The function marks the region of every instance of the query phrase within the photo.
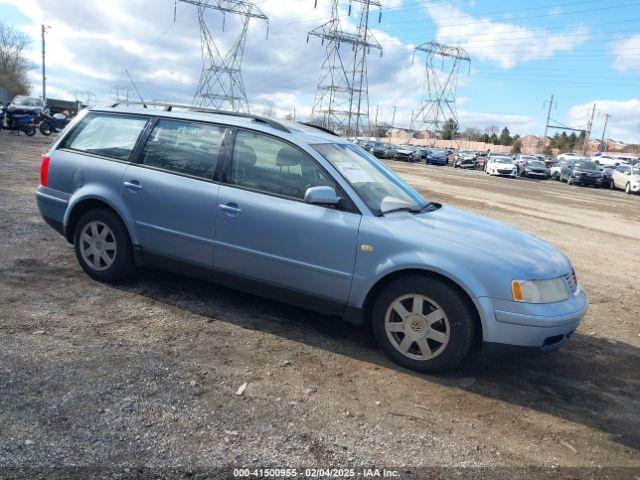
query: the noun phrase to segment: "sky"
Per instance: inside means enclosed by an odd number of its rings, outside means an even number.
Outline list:
[[[606,113],[610,115],[606,137],[630,143],[640,143],[640,1],[620,0],[420,0],[382,0],[381,22],[375,6],[370,17],[372,33],[383,48],[382,57],[373,49],[367,58],[371,117],[379,107],[379,122],[391,122],[393,107],[397,107],[395,125],[409,127],[412,110],[418,108],[424,92],[424,59],[414,55],[414,48],[428,40],[464,48],[471,59],[470,67],[460,68],[457,92],[457,108],[461,128],[509,127],[513,134],[543,134],[549,98],[553,93],[555,100],[551,115],[555,123],[585,129],[593,103],[597,105],[592,136],[601,137]],[[179,3],[174,14],[174,0],[0,0],[0,20],[22,30],[34,38],[29,56],[36,67],[32,73],[33,94],[41,95],[40,58],[40,26],[43,22],[50,27],[47,31],[47,97],[74,98],[74,92],[92,91],[97,103],[107,103],[114,97],[116,85],[129,85],[125,68],[131,73],[144,99],[190,103],[198,83],[202,63],[199,32],[195,7]],[[324,51],[319,38],[307,36],[307,32],[328,20],[331,0],[299,0],[257,0],[253,1],[269,18],[269,28],[264,21],[251,20],[242,69],[250,105],[255,112],[271,111],[280,117],[294,110],[300,118],[310,115]],[[221,49],[229,47],[240,27],[239,20],[226,16],[224,32],[222,15],[212,13],[207,19]],[[345,30],[353,29],[360,3],[353,1],[352,14],[348,15],[349,0],[342,0],[341,22]]]

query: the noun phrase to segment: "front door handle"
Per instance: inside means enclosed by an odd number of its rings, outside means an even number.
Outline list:
[[[141,184],[136,180],[132,180],[130,181],[126,181],[122,183],[128,188],[132,190],[142,190],[143,188]]]
[[[231,216],[235,216],[240,214],[242,212],[241,208],[239,208],[237,204],[233,203],[230,203],[225,205],[221,204],[219,206],[220,209],[226,213]]]

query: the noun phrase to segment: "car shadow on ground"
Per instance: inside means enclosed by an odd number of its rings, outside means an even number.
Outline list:
[[[188,311],[212,321],[229,322],[246,329],[261,331],[401,372],[444,385],[464,389],[483,396],[517,405],[600,430],[608,434],[614,442],[640,450],[640,349],[629,344],[578,333],[574,334],[571,343],[561,350],[537,355],[486,358],[474,353],[453,372],[437,376],[415,373],[397,366],[386,358],[376,344],[370,329],[349,324],[336,317],[328,317],[302,309],[193,279],[162,272],[141,270],[136,278],[113,287]],[[230,308],[234,314],[219,315]]]

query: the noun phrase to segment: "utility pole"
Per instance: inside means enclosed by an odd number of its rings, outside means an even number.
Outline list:
[[[378,121],[379,105],[376,105],[375,122],[375,136],[377,140],[379,140],[378,131]]]
[[[585,156],[587,151],[589,141],[593,123],[596,108],[596,104],[594,102],[592,109],[591,116],[588,124],[584,142],[582,151],[582,155]]]
[[[255,19],[263,21],[267,24],[267,33],[269,18],[250,0],[174,0],[174,15],[178,3],[196,6],[200,32],[202,59],[202,67],[200,79],[192,102],[194,107],[211,107],[215,109],[228,110],[235,112],[250,113],[250,108],[242,75],[241,68],[250,20]],[[208,21],[209,12],[217,12],[222,15],[222,28],[224,32],[226,15],[228,14],[239,18],[241,28],[233,44],[225,44],[228,49],[224,51],[217,32],[210,28]]]
[[[395,126],[395,118],[396,114],[397,106],[394,105],[393,108],[392,120],[391,124],[390,139],[393,134],[393,130]]]
[[[424,86],[425,92],[414,118],[428,129],[441,133],[443,124],[450,118],[455,122],[457,131],[458,120],[456,106],[456,94],[458,77],[460,66],[464,64],[470,69],[471,58],[463,48],[445,45],[432,41],[428,41],[414,48],[414,59],[417,52],[425,55],[425,73]]]
[[[343,30],[340,21],[340,0],[331,0],[331,17],[329,21],[309,32],[307,39],[311,36],[319,37],[326,48],[312,110],[311,123],[330,129],[338,133],[357,138],[361,133],[370,129],[367,69],[367,55],[371,49],[378,49],[382,55],[382,48],[375,38],[369,25],[370,6],[381,8],[380,0],[351,0],[349,9],[351,13],[351,3],[358,3],[360,7],[358,26],[355,32]],[[352,54],[347,54],[339,48],[345,45],[350,46]],[[377,20],[380,22],[380,12]]]
[[[605,116],[605,120],[603,130],[601,142],[604,146],[604,150],[602,151],[606,151],[606,148],[605,137],[608,121],[611,115],[607,113]]]
[[[46,91],[46,79],[45,56],[45,35],[46,31],[49,27],[42,24],[41,25],[42,52],[42,99],[43,107],[46,107],[47,102]]]
[[[554,95],[551,95],[549,102],[548,112],[546,121],[544,134],[543,141],[543,152],[546,147],[547,137],[550,120],[550,117],[554,100]]]

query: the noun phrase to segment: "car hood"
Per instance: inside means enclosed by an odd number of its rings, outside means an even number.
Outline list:
[[[556,278],[570,272],[571,264],[565,255],[558,249],[543,240],[498,221],[475,215],[455,208],[443,206],[437,210],[416,215],[404,212],[398,215],[405,215],[406,221],[402,225],[407,230],[406,234],[413,235],[415,239],[425,243],[430,249],[437,245],[458,251],[466,248],[473,256],[492,257],[492,261],[507,267],[515,273],[529,279],[543,279]]]

